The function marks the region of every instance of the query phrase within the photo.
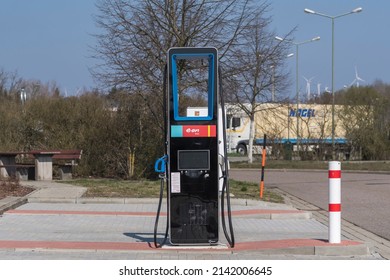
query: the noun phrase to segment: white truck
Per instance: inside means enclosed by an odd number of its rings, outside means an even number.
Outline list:
[[[308,151],[316,149],[321,145],[323,147],[330,146],[332,142],[331,133],[332,129],[331,120],[332,116],[331,109],[331,105],[325,104],[300,104],[299,109],[297,109],[295,104],[263,103],[265,104],[259,104],[255,116],[254,135],[255,135],[253,143],[254,153],[261,153],[264,140],[264,134],[267,134],[267,146],[278,144],[288,146],[297,152],[299,144],[299,150],[303,150]],[[225,104],[226,120],[226,137],[228,153],[238,153],[242,155],[247,154],[249,141],[250,125],[250,120],[247,114],[236,105]],[[345,147],[347,143],[342,125],[338,124],[335,128],[335,144],[341,147]],[[186,114],[207,114],[207,109],[202,107],[189,107]],[[342,108],[338,105],[336,105],[336,112]],[[338,120],[337,113],[335,117],[336,123]]]
[[[230,105],[225,106],[226,117],[225,121],[226,125],[226,133],[227,149],[228,153],[236,152],[242,154],[246,154],[246,145],[248,144],[249,134],[249,118],[242,111],[238,110],[233,110]],[[208,112],[206,107],[187,107],[187,116],[207,116]],[[218,133],[222,133],[221,129]]]

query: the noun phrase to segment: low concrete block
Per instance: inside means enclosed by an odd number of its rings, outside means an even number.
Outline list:
[[[369,249],[367,245],[365,244],[357,244],[359,245],[335,246],[316,246],[315,249],[315,255],[328,256],[350,256],[365,255],[369,255]]]
[[[47,155],[45,154],[43,155],[35,155],[35,167],[36,165],[35,174],[35,179],[38,180],[47,181],[51,181],[52,179],[52,159],[51,155]]]
[[[72,179],[72,166],[68,165],[64,165],[59,167],[59,174],[60,180],[68,180]]]
[[[21,181],[27,181],[29,176],[29,172],[28,167],[23,168],[19,167],[19,169],[18,167],[15,174],[17,179]]]
[[[302,212],[292,213],[272,213],[270,218],[275,220],[279,219],[311,219],[312,217],[312,213],[308,212],[300,211]]]

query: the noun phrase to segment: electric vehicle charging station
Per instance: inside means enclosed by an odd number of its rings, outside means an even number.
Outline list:
[[[231,247],[235,246],[234,241],[230,207],[225,139],[224,111],[221,105],[221,88],[217,48],[172,48],[168,50],[167,60],[166,75],[164,83],[166,91],[165,97],[166,129],[166,155],[156,161],[155,168],[167,185],[167,209],[168,215],[166,236],[168,234],[171,245],[217,245],[220,241],[220,226],[222,225],[225,235]],[[206,105],[201,112],[188,113],[189,107],[185,98],[189,95],[198,95]],[[228,235],[225,223],[224,195],[226,192],[227,198],[230,234],[231,239]],[[155,227],[155,244],[157,248],[156,232],[162,197],[161,193]],[[187,77],[195,78],[199,85],[192,86]]]

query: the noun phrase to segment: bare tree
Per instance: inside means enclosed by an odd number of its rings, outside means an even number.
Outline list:
[[[211,46],[219,48],[222,58],[235,43],[245,24],[250,0],[149,0],[141,1],[119,0],[100,0],[97,5],[100,13],[96,18],[97,25],[102,29],[102,33],[97,35],[98,43],[94,50],[100,63],[93,73],[97,79],[109,87],[116,86],[122,87],[129,91],[141,94],[153,93],[156,95],[162,91],[163,70],[166,63],[166,54],[168,49],[172,47],[196,47]]]
[[[359,151],[359,158],[366,160],[373,160],[388,159],[390,152],[390,124],[386,117],[389,111],[390,105],[390,100],[371,87],[351,87],[343,94],[342,98],[343,106],[339,116],[343,127],[345,129],[347,138],[350,142],[353,150]]]
[[[97,5],[100,14],[96,16],[96,22],[103,32],[97,36],[98,43],[94,50],[99,63],[92,72],[96,79],[107,87],[115,87],[125,90],[130,94],[137,94],[142,97],[150,113],[155,119],[152,125],[158,125],[163,132],[163,90],[164,70],[166,63],[166,55],[169,48],[174,47],[216,47],[219,51],[220,60],[223,68],[231,70],[230,66],[232,58],[241,47],[241,40],[245,37],[245,33],[252,24],[253,15],[262,15],[265,4],[252,0],[146,0],[142,1],[120,0],[100,0]],[[191,79],[190,75],[185,75],[188,68],[184,67],[180,70],[186,79]],[[195,97],[190,101],[198,102],[199,98]],[[225,75],[233,75],[231,71]],[[178,91],[185,92],[185,88]],[[186,80],[186,85],[191,84]],[[156,151],[160,150],[157,146]]]
[[[232,67],[230,72],[233,74],[233,78],[238,86],[236,90],[231,97],[230,101],[240,107],[248,116],[250,120],[250,131],[248,153],[248,160],[251,164],[253,160],[252,153],[255,134],[255,115],[261,108],[262,103],[271,101],[271,93],[284,90],[288,85],[288,74],[283,66],[287,57],[288,45],[278,42],[274,40],[275,34],[269,30],[271,19],[265,16],[268,6],[263,4],[259,13],[254,14],[250,25],[246,26],[241,39],[241,48],[236,49],[232,59]]]

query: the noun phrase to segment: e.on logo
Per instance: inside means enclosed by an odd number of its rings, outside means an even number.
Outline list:
[[[186,133],[191,133],[196,134],[200,132],[200,129],[194,129],[196,128],[190,129],[192,128],[187,128],[186,131]]]
[[[189,125],[187,126],[183,126],[183,133],[182,137],[216,137],[216,126],[214,125]]]

